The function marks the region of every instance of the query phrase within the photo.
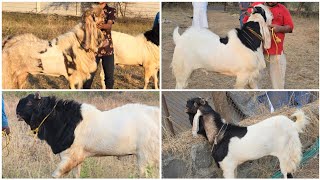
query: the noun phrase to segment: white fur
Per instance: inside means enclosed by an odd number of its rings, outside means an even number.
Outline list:
[[[159,70],[160,65],[159,58],[160,58],[159,53],[160,55],[159,47],[146,39],[142,33],[136,36],[132,36],[127,34],[114,31],[112,31],[112,39],[114,48],[115,64],[122,65],[140,65],[144,67],[144,89],[147,89],[148,84],[151,77],[152,76],[154,80],[155,89],[158,89],[158,79],[157,75]],[[105,90],[104,75],[103,69],[100,74],[102,86]]]
[[[258,88],[257,80],[259,79],[260,71],[266,67],[263,52],[263,44],[258,48],[256,52],[252,51],[241,43],[237,36],[236,30],[234,29],[228,32],[229,41],[226,45],[221,43],[220,42],[220,37],[206,28],[201,29],[192,27],[188,29],[180,36],[178,32],[178,27],[174,30],[173,39],[176,45],[174,52],[171,66],[176,80],[176,89],[185,88],[188,83],[187,81],[194,70],[203,68],[209,71],[217,72],[225,75],[237,77],[235,88],[244,88],[248,85],[252,88]],[[267,18],[267,24],[260,14],[252,14],[248,21],[259,22],[264,41],[264,48],[270,48],[271,43],[270,34],[267,25],[271,24],[272,14],[268,8],[262,5],[259,5],[265,10]]]
[[[140,174],[140,176],[145,176],[147,165],[155,166],[159,161],[160,146],[159,121],[159,108],[140,104],[129,104],[107,111],[100,111],[91,105],[83,104],[81,108],[83,119],[75,129],[75,139],[71,147],[61,153],[62,160],[55,172],[53,173],[53,177],[60,177],[66,172],[65,169],[69,166],[69,170],[75,167],[83,161],[86,157],[97,156],[113,156],[136,155]]]
[[[282,115],[271,117],[256,124],[247,127],[247,132],[244,137],[240,138],[236,137],[231,138],[228,147],[228,154],[219,164],[223,171],[223,176],[226,178],[235,178],[235,171],[237,166],[248,160],[254,160],[269,155],[275,156],[279,159],[281,171],[285,178],[286,178],[287,173],[293,173],[299,165],[302,156],[301,151],[302,146],[299,137],[299,133],[303,132],[303,130],[308,122],[307,118],[303,111],[299,110],[291,116],[296,117],[296,122],[294,122],[287,117]]]
[[[85,11],[82,18],[82,23],[80,23],[68,32],[59,36],[51,41],[41,39],[32,34],[24,34],[5,39],[3,42],[2,58],[3,66],[3,71],[2,88],[9,89],[23,88],[27,80],[28,74],[41,74],[53,76],[64,76],[69,82],[70,88],[75,89],[76,85],[81,88],[84,81],[90,78],[90,74],[96,70],[97,66],[95,60],[95,54],[104,39],[103,35],[96,25],[103,21],[103,12],[101,8],[97,6]],[[74,66],[73,68],[66,68],[65,62],[66,61]]]

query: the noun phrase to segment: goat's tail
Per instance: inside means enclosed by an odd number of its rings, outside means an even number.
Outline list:
[[[174,30],[173,34],[173,38],[175,45],[179,39],[181,35],[179,33],[179,27],[177,26]]]
[[[297,110],[293,115],[292,113],[291,118],[296,118],[295,126],[298,132],[301,133],[303,132],[303,130],[308,123],[308,118],[302,110]]]

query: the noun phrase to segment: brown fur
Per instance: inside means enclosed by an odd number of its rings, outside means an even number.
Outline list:
[[[217,127],[215,126],[213,122],[214,122],[214,119],[211,119],[215,117],[208,116],[205,118],[203,118],[203,123],[204,127],[209,143],[209,144],[213,144],[214,142],[215,136],[217,135],[218,131]]]
[[[103,42],[104,38],[101,32],[97,27],[97,24],[103,22],[104,14],[100,7],[97,6],[85,11],[82,17],[82,22],[77,25],[70,31],[55,38],[51,41],[43,40],[38,38],[32,34],[26,34],[15,36],[11,38],[7,38],[3,43],[2,57],[3,61],[3,74],[2,85],[4,89],[22,89],[26,82],[28,74],[42,74],[56,76],[63,76],[70,82],[70,88],[81,88],[84,81],[90,78],[90,73],[95,71],[97,67],[95,61],[95,54],[99,46]],[[66,62],[75,64],[73,68],[68,68]]]

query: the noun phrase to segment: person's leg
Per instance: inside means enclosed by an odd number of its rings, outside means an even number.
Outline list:
[[[282,53],[281,55],[270,55],[270,75],[273,89],[284,89],[285,79],[286,62],[286,58],[283,52]]]
[[[106,89],[113,89],[114,81],[114,55],[110,55],[106,56],[103,56],[102,59],[102,64],[105,75],[105,81]]]
[[[93,82],[95,75],[95,74],[97,70],[95,72],[91,73],[91,78],[86,81],[83,85],[83,89],[91,89],[91,86]],[[101,57],[96,57],[96,62],[98,67],[99,65],[99,64]]]
[[[242,15],[240,11],[240,19],[239,17],[240,24],[240,28],[244,27],[243,26],[243,20],[244,16],[243,13]]]

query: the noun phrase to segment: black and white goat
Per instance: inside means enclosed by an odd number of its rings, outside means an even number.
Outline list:
[[[179,34],[177,26],[173,33],[173,39],[176,45],[173,56],[171,67],[176,80],[176,89],[185,88],[188,83],[187,81],[194,70],[203,68],[203,69],[216,72],[230,76],[237,76],[235,88],[244,88],[248,85],[252,88],[258,88],[258,82],[260,74],[260,71],[266,67],[263,52],[264,49],[269,49],[271,45],[271,39],[268,27],[271,24],[273,17],[268,7],[263,5],[259,5],[255,6],[252,14],[242,29],[234,29],[228,32],[227,37],[223,38],[220,37],[206,28],[199,28],[191,27],[185,31],[182,35]]]
[[[52,176],[56,178],[60,177],[74,169],[76,173],[76,177],[80,178],[80,170],[82,162],[88,157],[99,156],[118,156],[135,155],[137,158],[137,162],[141,178],[146,175],[148,166],[158,166],[160,151],[159,108],[140,104],[129,104],[106,111],[101,111],[89,104],[81,104],[75,101],[56,99],[56,97],[41,97],[39,92],[20,99],[16,109],[16,113],[19,119],[25,121],[30,127],[33,132],[37,133],[38,138],[47,142],[51,148],[54,154],[60,154],[61,161]]]
[[[302,133],[304,128],[308,122],[307,118],[303,111],[299,110],[291,116],[296,118],[296,122],[294,122],[287,117],[282,115],[274,116],[264,120],[256,124],[246,127],[242,127],[235,125],[226,123],[217,112],[214,111],[205,99],[199,97],[188,100],[186,107],[186,111],[190,117],[190,121],[193,125],[192,132],[194,136],[205,133],[210,143],[213,144],[212,155],[216,163],[223,171],[223,176],[226,178],[234,178],[237,166],[246,161],[253,160],[269,155],[279,158],[281,171],[285,178],[292,177],[292,173],[297,169],[301,159],[301,144],[298,133]]]

